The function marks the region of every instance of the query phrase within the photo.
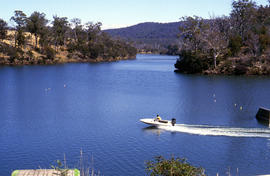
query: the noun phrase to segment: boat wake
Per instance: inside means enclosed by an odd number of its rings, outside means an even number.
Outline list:
[[[270,129],[266,128],[238,128],[226,127],[218,126],[198,125],[191,125],[181,124],[177,124],[174,126],[161,126],[157,127],[157,128],[169,131],[186,133],[198,135],[199,135],[221,136],[238,137],[253,137],[270,138]]]

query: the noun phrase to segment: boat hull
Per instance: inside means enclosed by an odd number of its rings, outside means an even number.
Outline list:
[[[140,119],[140,121],[146,124],[153,126],[172,126],[172,125],[171,121],[165,120],[158,121],[154,119],[151,119],[148,118],[144,119]]]

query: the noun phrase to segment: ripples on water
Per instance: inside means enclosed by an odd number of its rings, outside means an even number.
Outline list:
[[[49,168],[55,160],[63,158],[65,152],[70,167],[77,167],[81,148],[89,157],[93,156],[95,169],[106,175],[145,175],[144,162],[160,155],[167,157],[173,155],[181,157],[185,157],[194,165],[204,167],[209,175],[214,175],[218,172],[222,175],[226,174],[227,168],[230,167],[233,175],[238,167],[240,175],[268,174],[270,165],[269,127],[256,122],[255,115],[259,106],[270,107],[270,96],[268,88],[270,87],[270,77],[203,76],[178,74],[174,73],[174,64],[177,57],[153,55],[138,55],[136,60],[94,64],[71,64],[44,66],[0,67],[0,175],[9,175],[13,169]],[[138,121],[143,117],[154,117],[158,112],[164,119],[174,117],[182,124],[172,129],[145,128],[148,127]],[[242,111],[238,108],[242,106]]]

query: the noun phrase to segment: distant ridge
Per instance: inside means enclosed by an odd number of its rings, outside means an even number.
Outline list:
[[[139,23],[139,24],[123,28],[113,29],[104,30],[104,32],[106,32],[110,35],[115,38],[121,38],[128,41],[133,41],[138,49],[146,48],[159,50],[159,51],[168,47],[168,45],[177,44],[179,40],[178,41],[177,36],[179,32],[179,27],[181,24],[181,22],[161,23],[150,22],[146,22],[144,23]]]

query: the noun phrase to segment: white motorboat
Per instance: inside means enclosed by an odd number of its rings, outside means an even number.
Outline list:
[[[153,126],[174,126],[176,122],[176,120],[174,119],[170,120],[172,121],[168,120],[159,120],[155,118],[154,119],[146,118],[144,119],[140,119],[140,121],[146,124]]]

